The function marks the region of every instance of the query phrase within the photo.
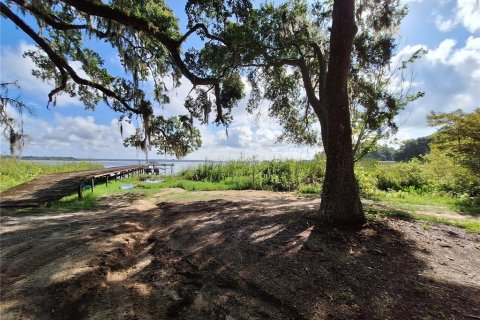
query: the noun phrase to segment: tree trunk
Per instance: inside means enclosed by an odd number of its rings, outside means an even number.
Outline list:
[[[322,127],[322,134],[327,160],[326,173],[323,186],[320,213],[321,222],[338,226],[345,225],[360,225],[365,222],[365,218],[360,200],[359,192],[354,173],[354,166],[352,146],[350,114],[347,87],[349,66],[354,37],[357,30],[354,17],[355,0],[334,0],[332,26],[330,41],[330,54],[326,85],[326,121],[321,121],[327,125]]]

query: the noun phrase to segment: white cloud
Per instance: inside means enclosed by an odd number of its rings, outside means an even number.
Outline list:
[[[32,138],[24,151],[24,155],[55,156],[71,156],[83,158],[136,158],[136,151],[131,148],[125,148],[122,143],[123,139],[120,133],[118,120],[113,118],[109,125],[98,124],[92,116],[65,116],[55,113],[53,123],[29,116],[24,117],[24,132]],[[125,137],[136,132],[133,125],[124,121],[123,125]],[[7,153],[8,143],[2,140],[2,154]]]
[[[23,53],[28,50],[36,50],[36,47],[25,42],[21,41],[17,47],[2,46],[0,57],[0,69],[2,70],[0,76],[0,81],[5,82],[10,82],[17,80],[21,88],[22,92],[35,96],[40,100],[44,99],[46,105],[48,101],[48,93],[55,88],[54,86],[37,78],[32,75],[32,70],[36,68],[34,62],[29,58],[24,58]],[[57,96],[57,101],[56,106],[60,107],[69,106],[83,106],[82,102],[76,98],[64,93]],[[72,67],[82,76],[86,75],[83,71],[79,70],[79,63],[73,63]]]
[[[476,33],[480,32],[480,1],[476,0],[457,0],[456,6],[454,10],[454,15],[448,18],[447,18],[440,14],[436,14],[435,23],[437,27],[440,31],[449,31],[458,25],[462,25],[465,29],[471,33]]]
[[[436,62],[442,63],[446,63],[446,59],[451,55],[452,50],[456,44],[456,41],[452,39],[444,39],[436,49],[431,50],[430,49],[426,55],[426,58],[431,61]]]
[[[253,114],[246,113],[246,107],[250,89],[249,85],[244,78],[246,98],[242,99],[236,107],[232,110],[233,121],[226,130],[223,126],[217,126],[212,124],[207,126],[199,126],[202,137],[202,147],[185,158],[190,159],[207,159],[214,160],[237,159],[241,156],[246,157],[255,157],[259,159],[288,158],[310,158],[320,149],[309,147],[299,147],[286,144],[275,143],[282,130],[277,121],[267,116],[268,102],[265,101],[260,107],[257,113]],[[169,93],[170,103],[161,110],[157,110],[158,113],[168,116],[183,114],[187,112],[183,105],[186,97],[190,94],[194,97],[194,92],[191,91],[192,85],[186,78],[182,78],[182,83],[180,87],[176,88]],[[215,110],[211,110],[210,121],[215,117]]]
[[[457,10],[457,15],[463,25],[469,32],[473,33],[480,32],[480,2],[477,0],[458,0]]]
[[[424,90],[426,95],[410,106],[401,114],[397,118],[397,122],[402,124],[397,137],[400,139],[417,137],[432,133],[432,129],[426,126],[425,116],[432,111],[439,112],[450,112],[460,108],[469,113],[480,104],[480,37],[470,36],[461,48],[454,39],[445,39],[435,48],[428,48],[423,45],[407,46],[398,54],[404,58],[419,48],[426,48],[429,52],[415,64],[415,72],[414,79],[416,83],[415,90]]]
[[[170,99],[170,103],[164,106],[163,110],[161,110],[162,114],[169,116],[182,115],[187,113],[186,108],[185,110],[184,104],[185,100],[189,94],[194,95],[194,93],[192,90],[192,85],[189,80],[182,76],[181,82],[181,86],[174,88],[173,83],[171,83],[170,79],[164,79],[168,89],[170,89],[168,95]],[[153,80],[152,82],[152,88],[153,86]]]
[[[315,153],[321,150],[317,147],[298,146],[284,143],[277,143],[277,138],[281,134],[282,130],[278,122],[268,116],[265,112],[259,114],[248,114],[245,109],[239,106],[234,112],[234,119],[228,130],[228,136],[222,127],[217,128],[211,125],[207,129],[203,129],[202,133],[204,144],[202,148],[186,158],[193,159],[226,160],[231,159],[237,159],[241,157],[248,158],[254,157],[260,160],[266,160],[283,158],[300,159],[311,159]],[[264,109],[268,106],[266,101],[260,109]],[[209,134],[205,137],[205,131]]]
[[[477,38],[470,36],[467,40],[465,47],[458,50],[452,54],[448,62],[448,63],[454,67],[456,71],[460,73],[466,77],[470,77],[472,81],[476,82],[480,81],[480,37]]]
[[[33,138],[25,148],[24,155],[65,156],[104,158],[137,158],[137,151],[131,148],[127,149],[123,146],[116,118],[109,124],[100,124],[91,116],[68,116],[56,114],[51,122],[39,118],[24,116],[24,131]],[[285,144],[277,144],[276,139],[281,134],[281,129],[277,122],[264,115],[249,115],[245,110],[247,99],[243,99],[232,111],[235,120],[228,129],[228,138],[225,128],[212,125],[200,127],[203,143],[201,149],[188,156],[187,159],[234,159],[241,156],[250,157],[255,156],[262,159],[283,158],[311,158],[318,148],[299,148]],[[1,53],[1,81],[18,80],[22,91],[27,96],[32,96],[41,101],[43,96],[46,104],[48,99],[47,95],[54,88],[49,84],[38,79],[31,75],[31,70],[36,67],[31,60],[21,56],[25,50],[35,49],[35,47],[22,41],[16,47],[2,46]],[[184,101],[189,94],[193,95],[191,83],[183,77],[181,86],[169,91],[170,103],[159,108],[155,106],[156,114],[162,114],[167,117],[185,114]],[[80,100],[62,94],[57,100],[57,106],[82,106]],[[125,137],[135,131],[133,125],[124,123]],[[144,87],[148,95],[153,89],[153,79],[149,80]],[[8,153],[8,144],[2,137],[1,152]],[[85,76],[78,63],[71,63],[81,76]],[[166,79],[167,86],[172,89],[173,85]],[[265,113],[266,102],[261,108]],[[39,111],[45,106],[38,106]],[[246,91],[250,90],[247,84]],[[27,101],[31,105],[35,104]]]
[[[441,15],[437,15],[435,18],[435,24],[438,29],[443,32],[446,32],[451,30],[459,23],[454,19],[446,19]]]
[[[113,118],[109,124],[100,124],[91,116],[66,116],[56,113],[52,122],[24,115],[24,132],[32,138],[24,151],[24,155],[51,156],[71,156],[79,158],[136,158],[143,159],[144,155],[133,148],[124,148],[120,134],[118,120]],[[217,127],[213,125],[199,127],[202,135],[203,144],[200,149],[186,157],[186,159],[198,159],[221,160],[255,157],[262,160],[285,158],[310,159],[320,149],[311,147],[300,147],[287,144],[277,144],[276,140],[281,128],[273,121],[266,121],[266,117],[260,120],[254,115],[242,114],[238,122],[234,122],[228,130],[228,138],[223,127]],[[136,129],[131,123],[123,122],[124,137],[134,133]],[[2,136],[0,140],[0,150],[2,154],[8,154],[8,144]],[[153,150],[150,154],[150,158],[158,157]]]

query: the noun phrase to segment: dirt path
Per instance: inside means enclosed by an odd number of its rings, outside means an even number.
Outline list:
[[[392,219],[369,225],[361,230],[348,232],[313,228],[318,199],[299,198],[291,194],[248,191],[194,193],[197,197],[209,196],[211,200],[161,201],[183,191],[166,190],[157,196],[158,203],[128,195],[106,198],[100,210],[69,213],[39,213],[35,211],[2,211],[0,228],[1,250],[1,299],[0,310],[2,319],[309,319],[471,319],[480,315],[480,237],[456,228],[432,224],[426,231],[420,223]]]
[[[94,175],[98,175],[132,168],[138,166],[127,166],[123,167],[109,168],[63,173],[51,174],[40,177],[17,186],[0,193],[0,207],[27,207],[38,206],[61,198],[67,195],[74,193],[78,190],[80,181],[86,177]]]

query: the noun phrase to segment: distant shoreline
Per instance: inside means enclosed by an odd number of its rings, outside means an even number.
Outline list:
[[[30,161],[28,160],[41,161],[120,161],[134,161],[145,162],[145,159],[118,159],[96,158],[86,158],[64,157],[57,157],[35,156],[24,156],[19,159]],[[179,159],[181,160],[173,159],[149,159],[149,161],[166,162],[195,162],[195,163],[208,161],[209,162],[224,162],[219,160],[187,160]],[[12,158],[11,156],[7,155],[1,155],[0,158]]]

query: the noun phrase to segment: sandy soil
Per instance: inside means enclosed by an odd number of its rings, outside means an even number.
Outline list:
[[[290,194],[250,191],[194,192],[193,197],[207,200],[164,200],[177,198],[184,191],[171,189],[158,194],[155,200],[139,199],[132,195],[109,197],[98,210],[67,213],[49,213],[34,211],[2,211],[0,228],[1,252],[1,301],[0,305],[1,319],[318,319],[480,319],[480,237],[456,228],[432,224],[426,229],[421,223],[392,219],[383,220],[355,231],[328,230],[314,227],[318,199],[300,198]]]

